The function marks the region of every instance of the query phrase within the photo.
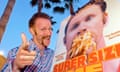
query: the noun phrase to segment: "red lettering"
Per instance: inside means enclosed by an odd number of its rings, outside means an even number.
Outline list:
[[[73,58],[71,62],[71,67],[75,69],[77,68],[77,57],[75,58]]]
[[[58,64],[56,64],[53,69],[54,69],[53,72],[58,72]]]
[[[84,55],[82,55],[78,57],[78,67],[81,67],[86,65],[86,56]]]
[[[116,46],[115,44],[117,56],[120,57],[120,44],[117,44]]]
[[[105,59],[106,60],[107,60],[115,58],[115,52],[113,48],[112,47],[114,46],[110,46],[110,47],[104,49]]]
[[[71,69],[71,61],[69,60],[68,59],[65,63],[65,70]]]
[[[98,55],[99,61],[103,61],[104,60],[103,53],[103,49],[99,50],[98,51]]]
[[[89,54],[88,57],[88,63],[91,64],[97,63],[98,59],[97,52],[93,52]]]

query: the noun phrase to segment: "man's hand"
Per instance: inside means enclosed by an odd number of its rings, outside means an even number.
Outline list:
[[[35,58],[36,54],[36,52],[34,51],[29,51],[28,46],[29,48],[29,42],[28,42],[26,37],[24,33],[21,34],[22,42],[21,46],[20,46],[16,56],[16,58],[13,65],[13,71],[15,67],[15,69],[21,69],[25,67],[27,65],[31,65],[33,62]]]

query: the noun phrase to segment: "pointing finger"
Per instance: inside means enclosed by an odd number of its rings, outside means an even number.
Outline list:
[[[27,49],[29,44],[27,40],[27,38],[25,34],[23,33],[21,34],[22,42],[22,48]]]
[[[23,45],[24,44],[28,43],[27,42],[27,39],[25,34],[23,32],[21,35]]]

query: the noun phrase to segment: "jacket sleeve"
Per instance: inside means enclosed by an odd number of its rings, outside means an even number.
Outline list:
[[[15,49],[10,50],[7,57],[7,60],[1,71],[2,72],[12,72],[12,68],[14,59],[16,58],[16,54],[18,50],[18,48],[13,48]]]

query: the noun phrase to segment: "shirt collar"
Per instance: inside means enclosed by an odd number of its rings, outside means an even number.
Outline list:
[[[41,53],[39,52],[41,51],[34,42],[32,38],[30,41],[29,39],[29,46],[30,44],[29,49],[31,51],[36,51],[37,53]],[[44,53],[50,52],[49,51],[48,52],[49,48],[45,48]]]

